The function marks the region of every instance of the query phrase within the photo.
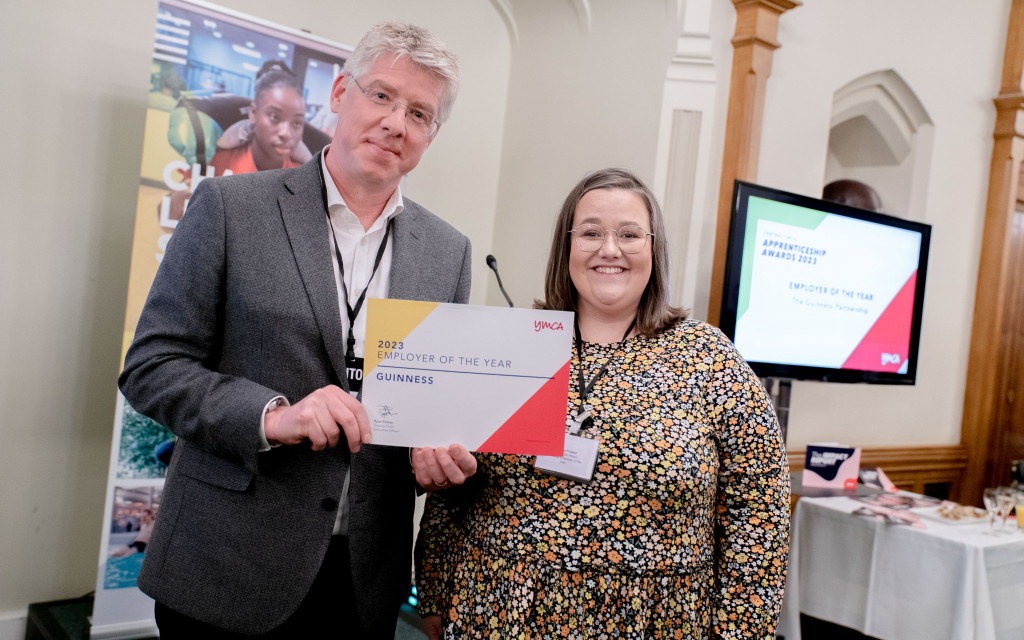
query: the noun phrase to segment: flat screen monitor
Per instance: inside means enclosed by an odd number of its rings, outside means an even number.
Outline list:
[[[883,384],[915,384],[931,226],[736,180],[733,197],[720,325],[758,376],[836,382],[859,382]]]

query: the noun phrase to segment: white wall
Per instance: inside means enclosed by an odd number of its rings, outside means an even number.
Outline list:
[[[788,444],[796,448],[810,441],[835,440],[866,446],[959,443],[972,314],[994,122],[992,100],[998,92],[1010,0],[990,0],[973,4],[967,14],[956,0],[917,0],[894,3],[883,0],[862,0],[858,2],[808,2],[782,16],[772,75],[769,81],[757,182],[785,190],[819,197],[826,159],[833,93],[849,81],[876,70],[893,68],[915,92],[934,123],[933,154],[922,221],[933,225],[917,383],[913,388],[794,382]]]
[[[57,12],[49,6],[20,2],[7,6],[0,30],[0,59],[7,61],[6,86],[0,108],[5,153],[0,154],[0,173],[6,177],[2,210],[4,232],[0,241],[0,403],[4,407],[0,442],[0,611],[24,608],[29,602],[80,596],[94,587],[123,320],[133,213],[145,111],[155,3],[123,2],[99,6],[65,5]]]
[[[566,194],[587,172],[613,166],[628,167],[648,182],[653,182],[655,151],[660,118],[662,88],[678,30],[673,2],[591,2],[588,15],[580,12],[581,2],[534,2],[519,0],[512,3],[517,10],[520,44],[513,54],[497,206],[494,245],[505,285],[517,307],[529,307],[533,299],[543,296],[543,281],[554,222]],[[491,288],[487,303],[504,304],[500,293]]]
[[[725,117],[728,92],[732,50],[729,35],[734,30],[735,14],[731,5],[710,0],[689,0],[682,9],[680,34],[675,44],[675,52],[666,74],[655,163],[654,193],[659,197],[664,215],[669,253],[671,303],[689,310],[692,318],[707,319],[714,248],[716,217],[715,205],[719,186]]]

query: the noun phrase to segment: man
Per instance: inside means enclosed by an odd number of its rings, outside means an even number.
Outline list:
[[[875,212],[882,212],[882,202],[878,193],[869,185],[859,181],[848,179],[840,179],[827,184],[823,189],[822,199],[835,202],[862,209]]]
[[[331,108],[340,118],[331,146],[304,167],[205,180],[198,186],[166,252],[143,311],[119,381],[124,396],[137,410],[170,427],[179,437],[169,468],[157,521],[139,578],[139,587],[154,598],[161,637],[393,638],[399,605],[409,584],[413,503],[416,484],[429,491],[461,483],[476,470],[475,458],[462,447],[416,450],[373,446],[366,410],[348,391],[357,383],[363,348],[366,297],[384,297],[465,303],[470,291],[469,239],[402,195],[401,178],[415,167],[449,113],[458,88],[458,65],[444,44],[417,26],[386,24],[375,27],[360,42],[332,87]]]

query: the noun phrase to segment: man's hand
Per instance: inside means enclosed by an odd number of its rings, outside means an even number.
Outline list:
[[[369,444],[371,440],[371,427],[363,405],[340,387],[329,385],[313,392],[292,406],[275,408],[266,414],[264,426],[267,440],[272,444],[294,445],[308,440],[312,449],[318,451],[337,446],[343,432],[350,451],[357,452],[362,444]]]
[[[477,462],[474,456],[460,444],[454,444],[449,447],[440,447],[436,448],[426,447],[413,449],[411,455],[412,465],[418,484],[428,491],[432,491],[445,488],[452,485],[460,485],[477,472]]]

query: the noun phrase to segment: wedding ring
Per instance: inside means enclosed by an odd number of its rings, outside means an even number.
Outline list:
[[[443,483],[439,483],[435,482],[436,487],[442,488],[448,486],[450,483],[448,479],[445,479]]]

